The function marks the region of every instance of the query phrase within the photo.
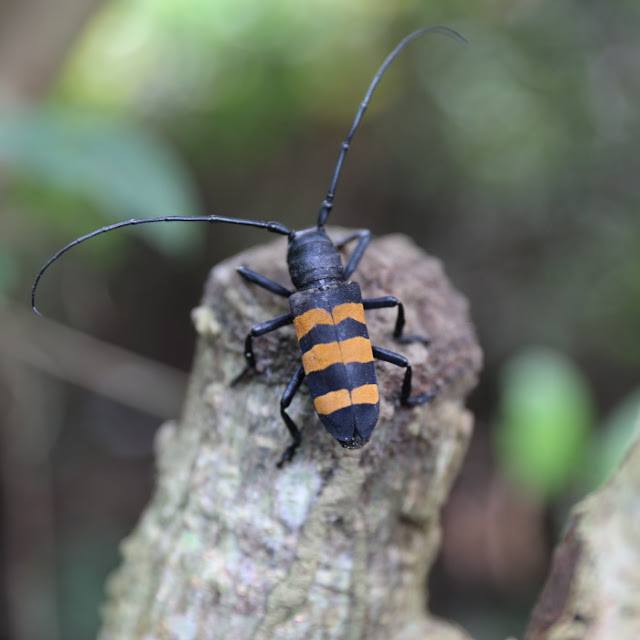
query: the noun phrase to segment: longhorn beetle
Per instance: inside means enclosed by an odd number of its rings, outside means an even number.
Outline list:
[[[294,325],[301,352],[302,361],[289,381],[280,401],[280,412],[292,439],[279,460],[278,467],[291,460],[301,441],[300,430],[286,411],[305,377],[318,415],[328,432],[345,448],[356,449],[367,443],[378,420],[379,394],[373,360],[377,359],[405,368],[399,403],[408,406],[426,403],[435,393],[411,396],[412,369],[408,360],[401,355],[371,344],[364,318],[364,309],[398,308],[393,337],[400,342],[428,342],[423,338],[403,335],[405,321],[403,304],[393,295],[363,300],[359,284],[348,280],[358,265],[370,240],[370,230],[358,230],[334,244],[323,229],[332,208],[336,187],[348,149],[373,93],[386,69],[409,42],[426,33],[437,32],[467,42],[459,33],[442,25],[419,29],[405,37],[387,57],[374,76],[339,152],[338,158],[326,197],[320,207],[316,227],[295,232],[279,222],[250,220],[213,215],[196,217],[170,216],[129,220],[106,226],[76,239],[55,253],[38,272],[32,287],[32,308],[37,315],[35,296],[40,279],[49,266],[71,248],[95,236],[123,227],[157,222],[200,221],[257,227],[288,237],[287,264],[295,292],[243,266],[236,269],[244,279],[289,300],[290,312],[254,326],[247,335],[244,348],[246,365],[231,384],[235,384],[256,367],[253,339],[290,324]],[[358,241],[344,268],[338,250],[352,241]]]

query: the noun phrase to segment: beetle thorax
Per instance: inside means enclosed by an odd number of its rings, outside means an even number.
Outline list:
[[[287,260],[291,279],[297,290],[302,290],[334,284],[344,280],[342,262],[338,250],[322,228],[315,227],[310,229],[295,232],[289,236],[289,242]]]

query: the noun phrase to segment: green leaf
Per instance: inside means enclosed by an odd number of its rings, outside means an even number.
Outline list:
[[[592,405],[588,387],[580,371],[567,357],[550,349],[528,348],[511,359],[503,367],[500,384],[500,417],[496,435],[496,442],[499,459],[505,473],[515,481],[542,498],[553,496],[563,490],[578,468],[592,425]]]
[[[195,190],[183,165],[167,145],[150,132],[132,122],[83,112],[42,108],[0,118],[0,162],[22,180],[57,193],[66,193],[83,200],[105,216],[105,223],[128,219],[167,215],[199,215]],[[160,224],[144,226],[141,231],[158,249],[168,253],[181,254],[191,247],[203,233],[193,225]]]

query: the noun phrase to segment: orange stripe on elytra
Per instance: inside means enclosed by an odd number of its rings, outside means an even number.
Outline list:
[[[357,362],[364,363],[371,362],[373,358],[371,343],[369,339],[362,337],[355,337],[340,342],[340,350],[342,354],[342,360],[344,363]]]
[[[349,392],[347,389],[341,389],[339,390],[329,392],[314,399],[314,405],[315,409],[318,414],[327,415],[351,405],[351,400]]]
[[[344,341],[318,344],[302,354],[302,360],[304,369],[307,374],[316,371],[321,371],[334,364],[341,363],[349,363],[354,362],[367,363],[373,361],[373,356],[371,344],[367,338],[359,337],[355,337]]]
[[[331,342],[333,343],[319,344],[315,345],[309,350],[302,354],[302,360],[304,369],[307,374],[316,371],[321,371],[334,364],[342,362],[342,354],[338,342]]]
[[[338,305],[332,309],[332,314],[334,323],[337,324],[346,318],[350,318],[364,324],[365,321],[363,305],[360,303],[345,303]]]
[[[368,384],[355,388],[350,392],[346,389],[332,391],[317,397],[314,400],[314,406],[318,414],[327,415],[351,405],[364,404],[377,404],[379,400],[378,387],[374,384]]]
[[[323,309],[311,309],[294,318],[293,322],[296,332],[298,341],[318,324],[333,324],[333,319],[330,313]]]
[[[351,391],[351,399],[353,404],[377,404],[379,400],[378,386],[374,384],[367,384],[356,388]]]

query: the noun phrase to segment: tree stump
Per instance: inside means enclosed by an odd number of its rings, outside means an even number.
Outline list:
[[[285,639],[462,640],[465,632],[427,615],[425,580],[439,547],[440,515],[472,433],[472,417],[464,407],[465,398],[476,382],[482,359],[463,299],[449,284],[438,261],[427,256],[403,235],[393,235],[373,240],[355,275],[366,298],[394,294],[405,303],[408,334],[426,335],[431,343],[398,344],[391,336],[397,311],[390,309],[366,312],[372,343],[406,355],[414,366],[413,393],[438,392],[428,404],[413,408],[400,407],[398,400],[404,370],[385,363],[377,364],[381,399],[380,419],[369,443],[360,450],[344,450],[320,424],[304,384],[288,411],[302,430],[303,442],[292,462],[277,470],[276,464],[290,439],[279,414],[279,398],[300,357],[292,326],[254,340],[259,371],[234,387],[229,384],[244,366],[243,342],[251,326],[289,310],[286,301],[243,281],[234,270],[241,264],[287,285],[286,242],[283,238],[231,258],[212,269],[201,306],[192,313],[200,339],[181,420],[163,425],[156,441],[158,474],[156,490],[136,529],[123,544],[123,563],[109,581],[101,639]],[[345,231],[332,229],[329,235],[338,239]]]
[[[640,436],[636,438],[621,465],[604,487],[588,496],[574,507],[565,535],[556,549],[549,577],[533,613],[530,623],[524,636],[525,640],[637,640],[640,636]]]

